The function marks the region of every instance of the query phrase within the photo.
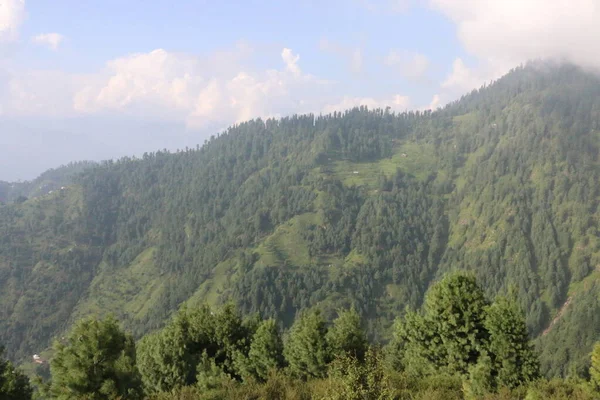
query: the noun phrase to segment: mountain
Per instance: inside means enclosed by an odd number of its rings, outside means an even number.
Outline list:
[[[489,296],[509,292],[516,295],[527,316],[527,326],[540,348],[543,372],[558,376],[585,365],[593,343],[600,338],[598,202],[600,127],[600,78],[575,66],[534,63],[515,69],[502,78],[437,111],[398,113],[361,107],[324,116],[305,115],[240,123],[196,148],[173,153],[158,151],[139,158],[125,158],[86,169],[65,189],[25,201],[0,206],[0,339],[13,359],[22,359],[47,347],[51,339],[84,315],[114,313],[137,337],[159,327],[179,306],[206,303],[213,306],[231,300],[245,313],[258,312],[290,324],[298,310],[318,305],[328,317],[339,307],[353,305],[367,320],[371,340],[387,340],[393,319],[407,308],[418,308],[428,287],[445,272],[457,269],[473,270]]]
[[[74,162],[55,168],[46,171],[34,180],[22,182],[12,182],[0,181],[0,202],[4,203],[17,200],[24,201],[23,197],[27,198],[32,197],[37,197],[48,194],[70,184],[76,175],[82,172],[86,169],[95,166],[96,162],[86,161]]]

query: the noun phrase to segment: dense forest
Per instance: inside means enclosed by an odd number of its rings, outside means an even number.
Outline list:
[[[13,197],[0,206],[0,340],[8,357],[19,363],[50,347],[52,338],[62,336],[79,318],[112,313],[135,338],[164,327],[178,309],[206,304],[213,308],[232,301],[242,314],[274,319],[278,329],[289,330],[304,310],[319,307],[323,321],[334,321],[340,308],[353,309],[362,318],[369,343],[385,345],[395,338],[394,319],[421,307],[430,285],[452,270],[472,271],[489,299],[511,294],[525,313],[524,323],[540,354],[539,372],[546,377],[587,376],[593,344],[600,339],[598,200],[600,128],[600,78],[573,66],[536,63],[517,68],[502,78],[436,111],[395,113],[388,110],[359,108],[327,115],[299,115],[278,119],[254,120],[236,125],[195,148],[171,152],[165,150],[82,168],[60,189],[35,198]]]
[[[340,309],[332,322],[328,323],[318,307],[300,312],[289,330],[283,336],[275,319],[261,319],[258,314],[242,317],[230,303],[215,310],[206,305],[181,309],[162,329],[147,335],[136,344],[132,336],[122,330],[114,317],[82,319],[63,337],[55,341],[49,368],[45,365],[46,376],[37,375],[32,386],[23,373],[8,362],[0,363],[0,397],[17,400],[43,399],[86,400],[151,399],[155,400],[306,399],[332,400],[469,399],[596,399],[600,397],[600,343],[594,347],[588,379],[548,380],[541,377],[537,354],[529,340],[525,319],[513,295],[498,296],[492,303],[485,295],[472,274],[451,273],[427,290],[422,308],[396,319],[393,338],[385,347],[369,344],[358,311]]]
[[[10,182],[0,181],[0,203],[15,202],[22,202],[32,197],[37,197],[52,193],[71,183],[76,175],[88,168],[92,168],[97,163],[89,161],[82,161],[78,162],[72,162],[66,165],[51,169],[45,172],[35,179],[30,181],[20,182]]]

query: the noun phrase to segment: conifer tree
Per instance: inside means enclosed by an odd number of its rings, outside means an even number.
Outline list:
[[[516,303],[504,297],[499,297],[486,311],[485,326],[489,335],[488,351],[493,357],[492,364],[498,387],[502,386],[513,388],[525,383],[530,382],[539,377],[539,362],[529,338],[524,315]]]
[[[248,355],[248,364],[251,375],[255,378],[263,381],[267,379],[269,372],[282,368],[284,363],[283,354],[283,344],[275,320],[271,319],[262,322],[253,336],[252,341]]]
[[[15,368],[11,362],[2,358],[4,349],[0,345],[0,399],[7,400],[30,400],[32,397],[32,389],[28,379],[19,369]]]
[[[367,347],[367,342],[365,334],[361,326],[360,316],[354,308],[350,310],[340,311],[338,317],[334,320],[333,325],[329,328],[327,336],[327,342],[333,357],[343,356],[345,355],[354,357],[359,360],[363,360]]]
[[[320,311],[316,310],[310,312],[304,313],[294,322],[284,347],[284,352],[285,358],[289,366],[289,370],[292,375],[302,379],[322,377],[326,374],[327,365],[330,360],[330,354],[326,339],[327,330],[326,323]]]
[[[64,342],[57,341],[54,347],[55,355],[51,363],[51,380],[48,390],[49,397],[60,400],[74,399],[99,400],[109,400],[122,398],[133,399],[141,398],[141,383],[136,363],[136,355],[135,344],[132,337],[122,331],[114,318],[110,317],[103,320],[89,319],[82,320],[77,323]]]

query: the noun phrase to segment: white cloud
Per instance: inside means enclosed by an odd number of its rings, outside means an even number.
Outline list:
[[[285,47],[282,51],[281,56],[286,65],[288,71],[292,72],[294,75],[298,76],[300,73],[300,69],[297,63],[298,63],[299,59],[299,55],[294,55],[291,50],[292,49],[286,48]]]
[[[441,99],[439,94],[434,94],[430,104],[429,105],[429,106],[425,108],[431,110],[436,110],[440,105]]]
[[[72,74],[55,71],[32,71],[15,68],[10,70],[0,68],[0,113],[6,116],[68,118],[82,116],[104,116],[108,118],[129,118],[151,121],[161,121],[185,124],[189,129],[211,131],[224,128],[232,124],[258,117],[278,117],[295,113],[316,112],[328,112],[365,105],[371,108],[390,107],[398,111],[404,111],[411,105],[407,96],[396,95],[389,98],[371,97],[343,97],[336,95],[341,88],[332,91],[334,83],[321,80],[302,70],[300,63],[300,56],[287,47],[280,51],[280,67],[276,69],[258,70],[246,67],[242,61],[250,50],[244,45],[230,51],[226,51],[204,57],[175,53],[160,49],[145,53],[132,54],[109,61],[100,71],[88,74]]]
[[[600,7],[597,0],[508,0],[504,1],[488,0],[432,0],[432,4],[456,22],[459,36],[467,51],[477,56],[493,61],[514,64],[533,58],[564,58],[576,63],[588,65],[600,66],[600,54],[591,50],[600,36],[600,26],[597,22],[600,18]]]
[[[600,53],[593,51],[600,33],[600,6],[597,0],[508,0],[504,1],[490,0],[430,0],[432,6],[446,15],[457,24],[458,35],[467,52],[479,59],[491,70],[490,75],[498,75],[520,63],[531,59],[544,58],[567,60],[585,66],[600,67]]]
[[[413,53],[404,51],[390,50],[383,62],[388,66],[398,70],[402,76],[412,80],[419,80],[425,76],[429,68],[430,64],[429,59],[424,55],[420,53]]]
[[[57,50],[59,46],[64,39],[64,36],[58,33],[48,33],[44,34],[39,34],[32,38],[32,42],[42,45],[46,46],[52,50]]]
[[[440,105],[455,99],[466,92],[479,87],[485,82],[499,78],[513,67],[533,59],[546,59],[571,62],[585,67],[600,68],[600,53],[593,51],[600,33],[600,6],[597,0],[462,0],[429,0],[432,7],[448,17],[456,24],[458,37],[472,61],[469,66],[460,58],[455,59],[450,73],[440,87]]]
[[[464,94],[474,89],[481,87],[486,80],[486,76],[490,75],[486,72],[473,69],[466,66],[461,58],[456,58],[453,63],[451,72],[444,82],[441,85],[442,89],[449,90],[459,95]]]
[[[324,106],[322,112],[326,114],[331,113],[334,111],[342,111],[356,107],[362,106],[366,106],[371,109],[390,107],[392,110],[401,112],[406,111],[410,105],[410,101],[409,97],[397,94],[390,98],[384,99],[377,99],[370,97],[344,97],[340,102],[333,104],[328,104]]]
[[[80,78],[85,82],[73,95],[73,107],[77,112],[86,113],[111,112],[132,115],[185,121],[190,128],[220,127],[257,117],[274,116],[303,111],[321,101],[319,91],[329,84],[303,72],[299,64],[300,56],[285,47],[280,54],[283,68],[263,71],[253,71],[231,62],[235,56],[206,59],[173,53],[160,49],[147,53],[134,54],[108,62],[103,72]],[[224,68],[218,68],[222,63]]]
[[[3,0],[0,4],[0,41],[12,41],[17,39],[19,28],[25,17],[25,0]]]

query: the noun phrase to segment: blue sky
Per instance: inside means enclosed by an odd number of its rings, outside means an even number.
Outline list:
[[[396,110],[436,108],[531,58],[559,58],[596,68],[600,63],[588,50],[599,35],[600,6],[596,0],[423,0],[271,1],[145,0],[0,0],[0,143],[5,151],[0,160],[0,180],[30,179],[44,170],[73,160],[113,158],[163,148],[175,149],[202,143],[205,138],[231,124],[255,117],[275,117],[300,112],[324,113],[364,104],[370,107],[391,107]]]

